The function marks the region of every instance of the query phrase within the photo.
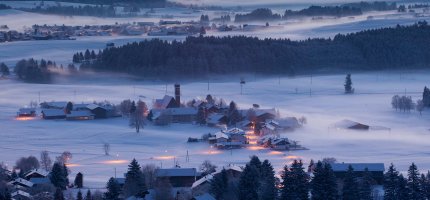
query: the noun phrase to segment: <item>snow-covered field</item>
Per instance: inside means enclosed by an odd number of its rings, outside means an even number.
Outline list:
[[[19,107],[26,105],[32,100],[37,100],[40,91],[40,101],[63,100],[71,100],[79,103],[106,100],[116,103],[128,98],[137,99],[140,95],[149,104],[156,98],[162,97],[165,93],[165,83],[143,82],[117,78],[112,81],[84,81],[73,83],[61,83],[50,85],[28,84],[7,80],[0,80],[0,153],[0,160],[12,166],[19,157],[33,155],[38,157],[41,150],[49,150],[53,157],[64,151],[70,151],[73,155],[71,168],[73,175],[80,171],[84,173],[87,186],[94,187],[103,187],[108,178],[117,171],[117,176],[122,176],[130,159],[135,158],[142,164],[152,163],[164,168],[172,167],[176,159],[182,167],[197,167],[203,160],[208,159],[220,166],[228,164],[242,164],[248,161],[250,155],[257,155],[263,159],[270,159],[277,170],[294,159],[303,159],[307,164],[311,158],[317,160],[326,157],[334,157],[341,162],[383,162],[387,165],[393,161],[400,170],[405,171],[411,162],[415,162],[422,171],[430,170],[429,148],[430,133],[429,129],[430,111],[426,110],[421,117],[417,112],[403,113],[394,111],[390,104],[392,95],[408,93],[415,100],[420,98],[423,87],[429,84],[430,74],[427,70],[415,72],[391,72],[357,73],[352,75],[356,95],[343,95],[344,75],[323,75],[310,77],[280,78],[248,78],[244,90],[244,94],[240,95],[239,77],[223,80],[211,81],[210,90],[207,90],[207,82],[182,83],[182,100],[186,101],[196,97],[203,97],[209,93],[227,101],[234,100],[242,108],[249,108],[255,103],[267,108],[275,107],[285,116],[305,116],[309,123],[303,128],[283,135],[299,142],[310,150],[278,153],[269,150],[245,149],[229,151],[220,151],[213,149],[206,143],[186,143],[188,137],[199,137],[205,133],[218,131],[217,129],[185,124],[175,124],[165,127],[147,126],[140,134],[136,134],[128,125],[128,120],[120,118],[105,120],[83,121],[48,121],[39,119],[27,121],[17,121],[14,117]],[[372,125],[389,127],[392,131],[345,131],[328,128],[334,123],[344,119],[349,119]],[[105,142],[111,144],[111,156],[105,156],[102,147]],[[173,94],[173,86],[169,82],[167,94]],[[187,150],[190,156],[190,161],[186,162]]]

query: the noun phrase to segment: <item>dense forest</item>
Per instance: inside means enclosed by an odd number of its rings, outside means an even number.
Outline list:
[[[311,6],[307,8],[300,10],[295,11],[291,10],[286,10],[283,16],[273,13],[270,9],[264,8],[260,8],[246,14],[236,14],[235,18],[235,22],[258,21],[267,21],[285,19],[300,17],[328,16],[340,17],[349,16],[355,16],[360,15],[364,12],[369,11],[377,11],[396,10],[397,8],[396,3],[378,2],[359,2],[357,3],[353,3],[345,4],[338,6]]]
[[[0,4],[0,10],[12,9],[11,8],[11,7],[7,5],[3,4]]]
[[[85,69],[120,72],[140,75],[146,77],[176,77],[180,75],[190,77],[198,77],[211,74],[257,73],[264,74],[285,74],[308,73],[318,71],[335,71],[396,69],[413,68],[425,68],[430,66],[430,26],[424,21],[413,25],[369,30],[348,34],[339,34],[331,39],[309,39],[302,41],[292,41],[288,39],[261,39],[243,36],[225,37],[189,37],[183,42],[174,41],[170,42],[157,39],[131,43],[123,46],[105,49],[92,58],[85,60],[79,59],[82,63],[81,70]],[[73,57],[81,57],[82,52]]]

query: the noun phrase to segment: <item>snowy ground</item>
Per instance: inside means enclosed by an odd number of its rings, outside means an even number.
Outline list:
[[[280,110],[282,116],[305,116],[309,122],[304,128],[285,134],[288,138],[299,141],[304,146],[310,149],[305,151],[279,152],[257,149],[244,149],[229,151],[220,151],[213,149],[206,143],[186,143],[187,137],[199,137],[205,133],[218,131],[214,129],[192,125],[182,125],[176,124],[166,127],[147,126],[141,134],[136,134],[128,125],[127,120],[121,118],[105,120],[84,121],[84,122],[34,120],[26,121],[16,121],[14,116],[19,107],[26,105],[31,100],[38,100],[38,91],[42,101],[61,100],[72,100],[79,103],[106,100],[116,103],[128,98],[137,99],[140,95],[149,104],[156,98],[162,97],[166,92],[164,83],[142,82],[123,79],[114,79],[117,81],[63,83],[48,85],[28,84],[7,80],[0,80],[0,136],[0,160],[11,166],[21,156],[38,155],[43,150],[49,150],[53,157],[64,151],[70,151],[73,155],[71,162],[72,176],[79,171],[84,173],[87,186],[94,187],[103,187],[108,178],[114,175],[116,169],[118,177],[122,175],[130,159],[135,158],[142,164],[152,163],[164,168],[172,167],[175,159],[183,167],[197,167],[203,160],[208,159],[220,166],[231,163],[242,164],[248,161],[250,155],[256,154],[263,159],[269,159],[278,171],[293,159],[302,159],[307,163],[311,159],[317,160],[326,157],[335,157],[341,162],[383,162],[387,165],[393,161],[400,170],[405,171],[411,162],[415,162],[422,171],[430,170],[429,148],[430,133],[429,129],[430,111],[425,111],[421,117],[417,112],[402,113],[392,110],[390,104],[392,95],[408,93],[415,101],[420,97],[423,86],[430,85],[430,72],[409,72],[352,74],[356,95],[343,95],[344,75],[334,75],[288,78],[248,78],[244,90],[244,94],[240,96],[239,76],[225,81],[212,81],[208,92],[206,82],[182,83],[182,100],[186,101],[196,97],[202,97],[209,93],[217,97],[236,101],[241,108],[247,108],[256,103],[268,108],[274,107]],[[349,119],[372,125],[389,127],[392,131],[342,131],[328,128],[334,123],[344,119]],[[104,156],[102,146],[105,142],[111,145],[111,156]],[[167,94],[173,94],[173,86],[169,82]],[[190,156],[190,162],[185,162],[187,150]]]

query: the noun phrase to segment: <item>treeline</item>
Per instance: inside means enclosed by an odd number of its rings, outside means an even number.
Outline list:
[[[3,4],[0,4],[0,10],[12,9],[11,8],[11,7],[7,5]]]
[[[49,6],[45,8],[39,6],[34,8],[21,8],[21,10],[29,12],[33,12],[47,14],[65,15],[70,16],[74,16],[78,15],[83,16],[88,16],[109,17],[117,17],[118,15],[114,6],[110,5],[110,6],[97,5],[93,6],[87,5],[74,7],[76,6],[67,6],[58,5],[54,6]]]
[[[132,5],[140,7],[145,7],[154,8],[161,7],[165,7],[167,3],[167,0],[49,0],[51,1],[58,2],[62,2],[81,3],[85,4],[106,5],[112,5],[127,6]],[[24,0],[17,0],[20,1],[26,1]]]
[[[282,18],[281,15],[272,13],[272,10],[267,8],[260,8],[255,10],[250,13],[246,14],[236,14],[235,17],[235,22],[258,21],[266,21],[279,20]]]
[[[307,8],[298,11],[288,10],[285,11],[283,16],[276,14],[272,13],[271,9],[264,8],[260,8],[255,10],[250,13],[246,14],[236,14],[235,18],[235,22],[258,21],[269,21],[274,20],[287,19],[297,17],[303,17],[326,16],[333,16],[337,17],[352,16],[360,15],[366,11],[377,11],[396,10],[397,8],[396,3],[378,2],[361,2],[357,3],[353,3],[345,4],[338,6],[311,6]]]
[[[86,69],[119,72],[124,72],[141,76],[165,78],[182,76],[190,78],[213,74],[259,73],[264,74],[285,74],[308,73],[317,71],[352,70],[370,70],[420,68],[428,68],[430,64],[430,27],[425,21],[409,26],[401,26],[364,31],[348,34],[338,34],[332,39],[311,39],[300,41],[292,41],[288,39],[261,39],[243,36],[213,37],[189,37],[183,42],[174,41],[170,42],[157,39],[134,42],[120,47],[108,48],[99,53],[94,61],[85,63],[80,69]]]
[[[65,70],[63,65],[58,66],[55,62],[49,60],[47,61],[43,59],[39,61],[32,58],[29,59],[23,59],[18,61],[14,69],[14,73],[17,75],[18,79],[22,80],[26,82],[37,83],[51,83],[55,75],[62,72],[73,73],[79,72],[73,64],[69,64]]]

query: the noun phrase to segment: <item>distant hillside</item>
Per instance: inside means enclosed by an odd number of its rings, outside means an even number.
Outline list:
[[[106,5],[132,5],[142,7],[165,7],[167,2],[167,0],[49,0],[47,1],[63,2],[80,3],[87,4]],[[27,1],[25,0],[16,0],[19,1]],[[0,0],[1,3],[2,0]]]
[[[307,73],[314,71],[357,70],[371,70],[417,68],[428,68],[430,63],[430,27],[425,21],[414,25],[363,31],[345,35],[339,34],[332,39],[310,39],[302,41],[292,41],[288,39],[261,39],[243,36],[227,37],[188,37],[184,42],[169,42],[157,39],[131,43],[123,46],[105,49],[92,59],[85,60],[81,66],[82,70],[88,69],[105,71],[122,72],[150,77],[175,77],[179,76],[196,77],[211,74],[257,73],[266,74],[284,74]]]

